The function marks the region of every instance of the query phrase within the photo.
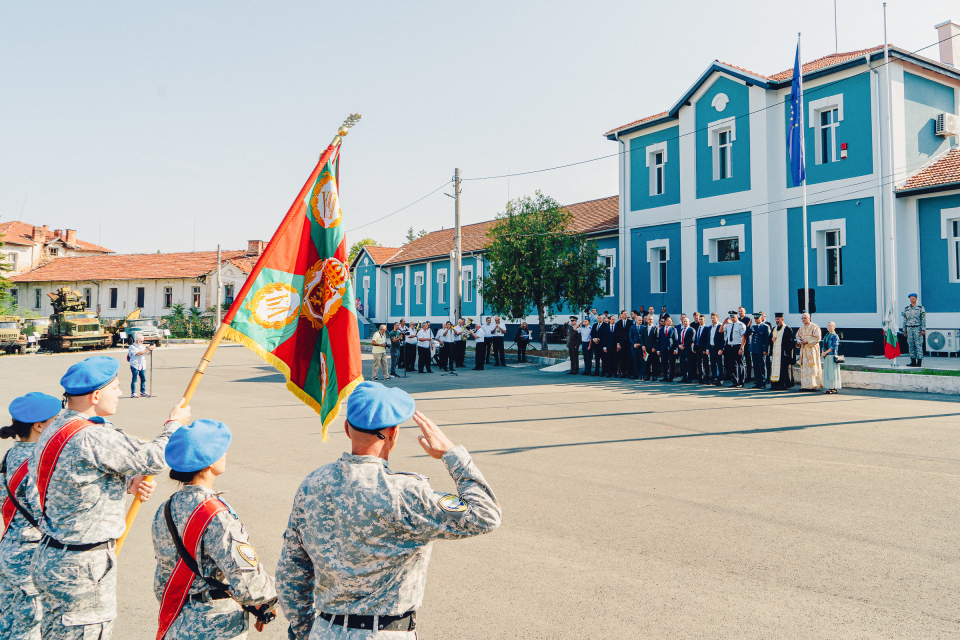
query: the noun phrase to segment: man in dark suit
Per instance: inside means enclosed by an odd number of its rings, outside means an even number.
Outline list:
[[[631,375],[632,367],[632,361],[629,338],[629,330],[633,323],[627,316],[627,312],[622,310],[614,328],[614,337],[616,345],[616,377],[625,378]]]
[[[594,367],[591,376],[597,376],[601,375],[601,366],[603,359],[603,352],[600,337],[602,329],[605,323],[600,315],[597,321],[592,325],[590,337],[591,342],[590,353],[594,361]]]
[[[719,316],[715,311],[710,315],[711,324],[707,329],[708,332],[707,343],[709,347],[710,371],[712,380],[715,386],[721,386],[725,376],[725,371],[723,363],[724,357],[724,333],[722,326],[719,322]]]
[[[677,330],[677,353],[679,357],[679,369],[680,383],[690,383],[694,357],[693,346],[694,332],[689,325],[689,319],[685,314],[681,314],[681,326]]]
[[[672,319],[668,314],[664,319],[664,326],[660,329],[658,348],[658,352],[660,356],[661,373],[663,377],[661,379],[662,382],[672,382],[674,378],[674,362],[677,348],[676,331],[672,325]]]
[[[632,373],[632,379],[638,380],[641,376],[643,361],[643,341],[642,334],[644,327],[640,322],[640,318],[636,316],[634,324],[630,328],[628,334],[628,339],[633,366]]]
[[[656,348],[656,332],[657,328],[654,324],[655,317],[650,313],[644,317],[644,325],[640,328],[639,333],[641,348],[641,356],[642,362],[640,372],[641,379],[648,381],[652,379],[654,352]]]
[[[693,347],[694,355],[694,373],[693,378],[698,382],[702,384],[709,383],[710,378],[709,363],[709,325],[708,316],[704,314],[699,314],[699,325],[695,330]]]
[[[613,327],[611,323],[612,316],[605,321],[600,320],[599,340],[599,344],[602,355],[602,368],[600,376],[609,378],[613,376],[613,361],[614,352]]]

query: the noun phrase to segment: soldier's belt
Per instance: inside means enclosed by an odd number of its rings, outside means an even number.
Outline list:
[[[45,535],[42,539],[41,543],[59,550],[76,551],[87,551],[104,549],[109,549],[110,541],[98,543],[80,544],[64,544],[51,537]]]
[[[320,613],[321,618],[336,625],[343,626],[345,617],[347,618],[347,629],[363,629],[373,631],[413,631],[416,627],[416,611],[409,611],[401,616],[384,615],[380,616],[364,615],[350,615],[346,616],[339,614]],[[375,618],[377,618],[377,628],[373,627]]]
[[[189,601],[200,602],[206,602],[230,598],[232,597],[228,591],[220,589],[215,589],[211,590],[205,590],[201,592],[190,595],[188,599]]]

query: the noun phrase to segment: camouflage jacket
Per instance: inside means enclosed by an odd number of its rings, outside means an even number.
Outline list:
[[[255,606],[263,604],[276,597],[274,580],[265,570],[249,540],[249,536],[233,510],[227,504],[229,511],[222,511],[208,524],[202,539],[200,554],[197,559],[199,568],[204,576],[228,585],[233,598],[242,604]],[[152,528],[152,536],[157,565],[154,581],[154,590],[159,601],[162,597],[163,590],[179,558],[175,544],[166,524],[164,503],[157,509]],[[219,497],[219,493],[200,485],[185,485],[171,497],[171,514],[182,539],[186,523],[196,507],[211,496]],[[196,576],[188,593],[200,593],[210,588],[204,580]]]
[[[922,305],[918,304],[915,306],[907,305],[902,313],[905,328],[909,326],[919,326],[921,331],[926,329],[926,323],[925,310]]]
[[[32,583],[30,565],[35,547],[41,536],[39,531],[34,527],[17,510],[0,544],[0,570],[12,583],[21,585]],[[29,473],[14,492],[14,496],[21,506],[37,520],[39,515],[39,501],[35,483]],[[9,451],[6,457],[7,472],[3,480],[8,487],[11,478],[22,463],[30,457],[35,447],[35,442],[18,442]],[[1,488],[0,493],[0,502],[7,497],[6,488]]]
[[[125,495],[128,476],[159,473],[165,466],[164,449],[169,436],[181,425],[174,421],[167,422],[159,436],[151,443],[128,435],[104,420],[79,432],[64,446],[47,488],[43,517],[39,524],[41,532],[65,544],[85,544],[102,542],[120,537],[125,529]],[[82,413],[67,409],[57,420],[43,431],[29,462],[30,475],[36,479],[39,460],[46,442],[65,424],[76,418],[90,419]]]
[[[493,492],[463,446],[456,446],[441,458],[456,484],[459,495],[434,491],[423,475],[392,471],[386,461],[374,456],[343,455],[337,462],[323,466],[309,475],[299,487],[285,534],[277,574],[279,600],[290,625],[291,637],[306,639],[318,612],[365,615],[398,615],[421,606],[433,540],[463,538],[483,534],[499,527],[502,512]]]

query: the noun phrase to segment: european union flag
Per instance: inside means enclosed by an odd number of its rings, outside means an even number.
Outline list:
[[[790,121],[790,126],[788,134],[788,148],[793,186],[800,186],[805,179],[804,151],[803,112],[801,76],[800,47],[798,43],[795,61],[790,101],[791,108]]]

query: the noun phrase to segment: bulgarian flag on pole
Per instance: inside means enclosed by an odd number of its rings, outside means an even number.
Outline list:
[[[900,355],[900,351],[897,333],[897,325],[895,315],[891,307],[888,311],[885,323],[884,340],[884,355],[889,360],[893,360]]]
[[[361,357],[354,289],[350,281],[347,247],[338,194],[339,152],[343,136],[360,116],[351,116],[325,151],[256,264],[223,320],[227,328],[224,336],[241,343],[285,375],[287,388],[322,417],[324,441],[328,436],[328,425],[338,416],[340,404],[362,380]]]

